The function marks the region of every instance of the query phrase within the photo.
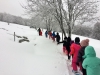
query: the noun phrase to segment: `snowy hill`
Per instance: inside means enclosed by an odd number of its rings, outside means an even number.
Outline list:
[[[30,29],[30,27],[26,26],[16,25],[18,24],[14,24],[6,25],[8,24],[4,22],[0,22],[0,75],[70,75],[70,74],[67,62],[66,56],[62,53],[62,44],[58,45],[54,42],[51,40],[47,38],[43,35],[44,36],[38,36],[38,34],[36,30],[34,29]],[[90,45],[94,46],[96,50],[97,56],[100,57],[100,52],[99,54],[100,46],[99,48],[100,41],[93,39],[88,38],[90,39]],[[17,37],[16,37],[14,42],[14,32],[19,36],[24,36],[28,37],[29,41],[30,42],[25,42],[19,43],[19,39],[22,39]],[[78,36],[82,39],[81,40],[87,37]],[[78,35],[73,35],[72,38],[73,39]],[[44,31],[43,33],[44,34]]]

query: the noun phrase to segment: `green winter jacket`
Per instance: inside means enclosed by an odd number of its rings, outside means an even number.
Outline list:
[[[96,57],[96,53],[93,47],[91,46],[87,46],[85,49],[85,55],[84,56],[85,58],[82,64],[83,68],[86,69],[87,75],[100,75],[100,59]]]

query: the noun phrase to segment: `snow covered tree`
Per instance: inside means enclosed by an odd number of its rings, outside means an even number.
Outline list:
[[[77,25],[73,27],[75,28],[72,30],[73,35],[74,34],[84,36],[90,37],[92,33],[92,27],[88,26],[81,25]]]
[[[29,15],[30,13],[31,17],[32,15],[37,14],[42,14],[44,16],[49,16],[47,15],[52,14],[57,20],[63,33],[64,33],[64,36],[66,36],[66,34],[64,28],[64,24],[65,24],[68,30],[68,36],[72,37],[71,36],[72,30],[74,27],[74,25],[79,24],[77,25],[81,24],[81,26],[84,22],[88,22],[89,20],[89,22],[95,19],[95,15],[97,12],[97,6],[98,0],[27,0],[27,6],[24,8],[27,9]]]
[[[63,0],[62,7],[63,17],[66,23],[66,26],[68,26],[68,33],[70,37],[71,35],[71,33],[74,25],[77,24],[79,25],[84,23],[85,22],[91,21],[95,19],[95,13],[97,13],[97,2],[99,1],[93,0]]]
[[[92,36],[94,38],[100,40],[100,22],[97,22],[94,26]]]

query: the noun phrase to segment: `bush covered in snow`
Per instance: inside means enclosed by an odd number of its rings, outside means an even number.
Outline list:
[[[75,26],[72,32],[74,34],[84,36],[88,36],[88,37],[93,33],[91,32],[92,30],[93,29],[87,26],[82,26],[79,25]]]
[[[100,40],[100,23],[98,21],[94,26],[92,36],[92,38]]]

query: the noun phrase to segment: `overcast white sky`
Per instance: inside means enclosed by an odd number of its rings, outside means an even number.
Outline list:
[[[24,9],[22,8],[20,4],[25,4],[26,2],[26,0],[0,0],[0,12],[4,12],[14,15],[19,16],[26,17],[24,13]],[[99,13],[98,14],[99,16]]]
[[[25,4],[25,0],[0,0],[0,12],[5,12],[13,15],[20,16],[24,17],[25,15],[24,14],[24,10],[21,6],[20,4]]]

